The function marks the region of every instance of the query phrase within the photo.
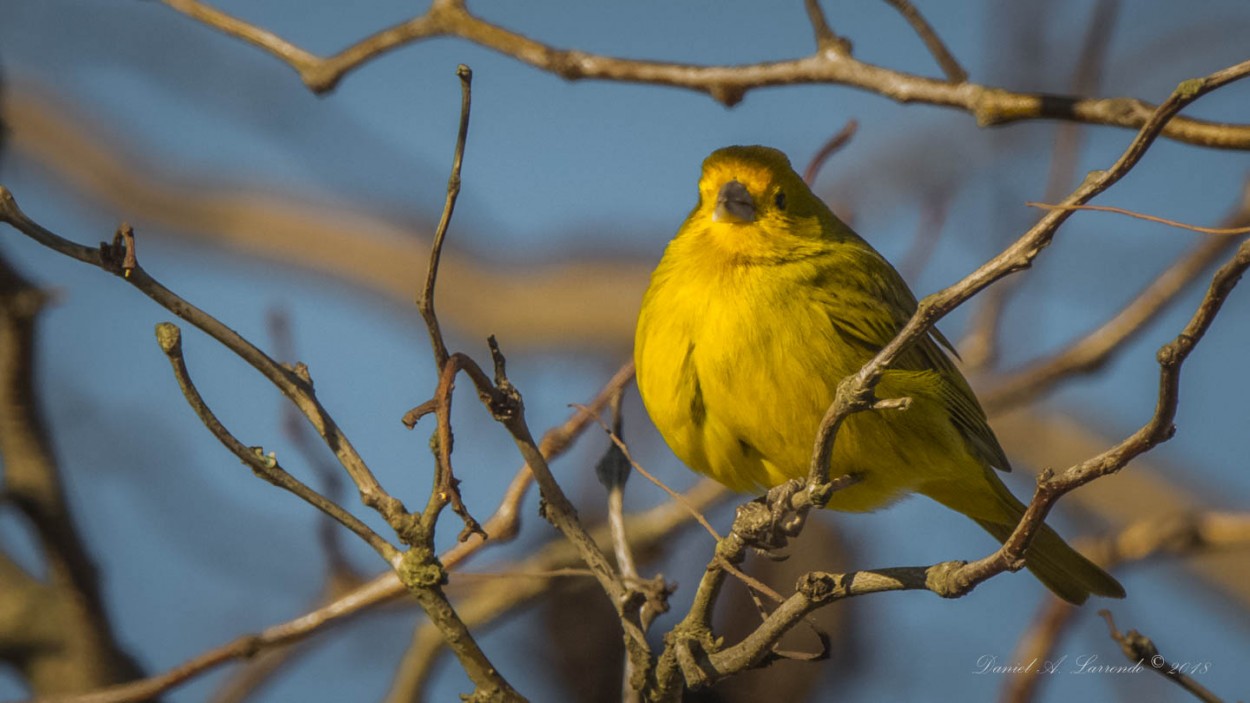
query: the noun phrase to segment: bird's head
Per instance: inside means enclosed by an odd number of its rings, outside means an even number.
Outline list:
[[[700,201],[689,221],[701,224],[720,239],[722,245],[734,248],[749,256],[762,255],[771,257],[788,248],[839,239],[847,229],[812,191],[794,170],[785,154],[773,148],[761,146],[732,146],[716,150],[705,160],[699,185]]]

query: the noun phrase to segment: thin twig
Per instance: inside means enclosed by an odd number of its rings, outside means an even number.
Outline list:
[[[550,461],[564,453],[575,439],[590,425],[593,418],[634,376],[634,368],[632,360],[622,365],[590,402],[578,408],[564,423],[547,431],[539,443],[539,451]],[[528,464],[523,464],[518,470],[494,513],[483,525],[483,533],[490,535],[491,542],[497,544],[511,540],[519,531],[519,506],[533,481],[533,476]],[[486,540],[478,535],[457,544],[442,554],[439,558],[448,569],[453,568],[481,548]]]
[[[1250,546],[1250,513],[1203,512],[1160,519],[1155,517],[1140,520],[1109,536],[1083,539],[1076,545],[1079,551],[1104,568],[1110,568],[1159,556],[1184,557]],[[1017,645],[1012,662],[1044,661],[1049,659],[1058,642],[1079,611],[1076,607],[1056,597],[1048,597]],[[1027,703],[1035,699],[1041,686],[1048,678],[1029,671],[1008,676],[999,697],[1000,703]]]
[[[449,176],[444,207],[435,232],[424,286],[417,300],[417,304],[428,330],[435,357],[435,368],[441,371],[446,364],[449,355],[434,310],[434,297],[436,280],[444,241],[461,187],[461,169],[468,131],[471,103],[472,70],[466,65],[460,64],[456,72],[461,82],[462,97],[460,118],[451,171]]]
[[[1111,319],[1080,339],[1048,357],[1034,361],[1023,368],[996,378],[981,396],[984,407],[991,413],[1031,401],[1073,375],[1093,372],[1103,367],[1114,355],[1139,334],[1203,272],[1229,250],[1237,246],[1237,240],[1230,238],[1206,238],[1199,241],[1189,254],[1177,261],[1150,283]],[[1250,221],[1250,180],[1244,189],[1242,201],[1233,212],[1224,219],[1225,224],[1234,225]]]
[[[623,494],[630,470],[630,464],[628,459],[616,444],[610,442],[605,453],[596,466],[596,473],[608,492],[608,520],[615,558],[622,577],[627,580],[637,580],[639,575],[625,531]],[[610,434],[617,437],[621,436],[623,427],[623,418],[621,412],[622,393],[617,392],[612,398],[609,404],[612,420]]]
[[[905,103],[916,102],[965,110],[983,127],[1027,120],[1052,119],[1139,129],[1148,121],[1156,106],[1133,98],[1092,99],[1011,91],[995,87],[928,78],[824,52],[792,60],[729,66],[712,66],[623,59],[579,51],[558,49],[474,16],[459,3],[434,2],[427,13],[379,31],[331,57],[317,57],[271,34],[195,0],[162,0],[166,5],[203,23],[257,46],[293,67],[311,90],[320,93],[333,89],[346,73],[400,46],[436,37],[454,36],[501,53],[569,80],[594,79],[672,86],[703,92],[725,105],[737,104],[748,91],[769,86],[818,83],[860,88]],[[1183,117],[1168,124],[1162,135],[1170,139],[1216,148],[1250,150],[1250,125],[1226,124]]]
[[[172,323],[162,323],[156,327],[158,342],[168,357],[183,393],[206,427],[229,449],[263,479],[291,492],[338,521],[370,544],[395,571],[431,621],[439,627],[479,694],[493,696],[492,700],[513,701],[524,700],[499,673],[486,657],[467,628],[451,606],[441,588],[445,573],[423,544],[402,554],[347,511],[330,501],[283,470],[272,453],[266,456],[259,447],[246,447],[229,433],[206,405],[189,377],[181,350],[180,330]]]
[[[688,510],[693,518],[715,539],[719,541],[721,537],[702,513],[694,505],[687,503],[683,495],[673,490],[648,471],[633,459],[625,442],[618,436],[595,414],[593,417],[599,424],[633,469],[649,481],[658,487],[676,502]],[[575,405],[576,408],[585,413],[590,413],[589,409],[583,406]]]
[[[128,703],[152,698],[175,688],[232,661],[249,659],[257,654],[288,646],[325,631],[358,615],[407,595],[408,591],[393,571],[388,571],[332,601],[293,619],[257,632],[243,635],[226,644],[203,653],[169,670],[151,677],[81,695],[52,699],[57,703]],[[490,544],[497,544],[516,535],[519,503],[532,480],[528,465],[522,465],[495,513],[483,526],[492,536]],[[573,439],[590,425],[590,417],[579,410],[560,426],[551,429],[545,435],[540,449],[550,460],[567,450]],[[476,538],[467,542],[456,544],[440,556],[440,560],[448,570],[462,563],[488,543]],[[608,394],[627,383],[633,376],[633,364],[629,361],[616,373],[587,407],[597,410],[605,403]],[[700,502],[706,502],[724,494],[724,490],[708,482],[692,490]]]
[[[1171,438],[1175,432],[1174,420],[1179,403],[1179,387],[1181,366],[1208,329],[1230,293],[1250,265],[1250,240],[1246,240],[1229,261],[1217,271],[1206,294],[1189,322],[1174,340],[1160,348],[1157,356],[1160,372],[1157,403],[1151,418],[1134,433],[1113,447],[1054,476],[1045,473],[1040,477],[1033,498],[1016,528],[998,551],[986,558],[970,563],[956,571],[949,582],[957,596],[967,592],[971,587],[1004,570],[1016,570],[1024,566],[1024,556],[1034,535],[1038,531],[1050,509],[1061,496],[1097,478],[1119,471],[1134,458]]]
[[[1050,210],[1062,209],[1067,210],[1085,210],[1114,213],[1204,234],[1215,235],[1240,235],[1250,233],[1250,226],[1219,228],[1213,228],[1187,224],[1122,208],[1110,206],[1084,205],[1054,205],[1030,201],[1025,203],[1027,206]]]
[[[512,583],[506,588],[493,587],[488,583],[460,596],[458,603],[460,611],[468,624],[475,629],[484,628],[522,606],[550,592],[548,584],[535,578]],[[417,628],[386,699],[397,703],[424,699],[423,691],[445,642],[428,624]],[[672,544],[676,530],[692,522],[691,512],[674,500],[626,518],[626,525],[631,544],[642,554],[654,553],[658,549]],[[507,570],[525,572],[545,572],[582,563],[574,546],[565,540],[556,540],[548,543]],[[728,491],[710,479],[704,479],[683,495],[687,502],[704,509],[725,497]],[[591,531],[597,542],[610,540],[607,525],[600,524]]]
[[[1103,609],[1098,612],[1107,622],[1110,636],[1120,645],[1121,649],[1129,661],[1144,669],[1149,668],[1175,683],[1192,695],[1205,703],[1222,703],[1221,699],[1190,676],[1185,673],[1185,667],[1166,660],[1160,653],[1151,639],[1134,629],[1122,634],[1117,628],[1109,610]]]
[[[840,150],[847,144],[857,131],[858,123],[856,119],[849,119],[838,132],[831,136],[811,159],[805,169],[803,179],[808,186],[812,186],[825,164],[832,155]]]
[[[980,296],[980,303],[973,313],[969,331],[960,345],[965,362],[970,368],[979,369],[994,366],[999,358],[1001,329],[1007,307],[1019,286],[1019,279],[1007,279]],[[1096,93],[1101,81],[1109,39],[1118,9],[1118,0],[1100,0],[1084,36],[1069,88],[1074,95],[1088,95]],[[1056,130],[1043,197],[1047,201],[1058,200],[1071,189],[1085,132],[1084,125],[1075,122],[1061,121]]]
[[[253,367],[290,399],[331,449],[356,485],[363,503],[389,519],[407,514],[402,502],[385,492],[363,459],[315,395],[312,385],[267,355],[226,325],[166,288],[136,263],[129,269],[125,268],[127,255],[115,246],[104,244],[97,248],[83,246],[57,235],[30,219],[18,206],[10,191],[0,185],[0,219],[40,244],[61,254],[117,275],[161,306],[205,332]]]
[[[260,478],[292,493],[353,532],[373,548],[386,563],[394,567],[400,562],[399,552],[392,545],[357,518],[335,503],[300,481],[283,469],[273,453],[266,456],[261,447],[250,447],[245,445],[226,429],[202,398],[190,377],[182,350],[181,331],[175,324],[164,322],[157,325],[156,334],[159,345],[168,358],[177,381],[187,401],[205,426],[217,439]]]
[[[836,56],[842,57],[850,55],[852,49],[850,41],[836,34],[831,28],[819,0],[804,0],[805,6],[813,31],[817,49],[822,52],[829,52]]]
[[[423,409],[432,409],[438,419],[434,442],[435,466],[433,485],[426,507],[421,516],[421,534],[429,538],[433,537],[436,524],[443,508],[450,504],[457,515],[462,519],[464,526],[458,537],[458,542],[463,542],[474,534],[488,535],[471,515],[463,502],[458,480],[454,475],[451,459],[453,436],[450,418],[455,379],[467,357],[457,352],[444,362],[434,398],[405,416],[404,423],[412,430]],[[437,328],[437,322],[431,313],[430,319]]]
[[[963,83],[967,81],[968,75],[931,26],[909,0],[885,0],[900,13],[922,40],[948,79],[952,83]]]
[[[522,396],[506,374],[506,361],[495,338],[488,339],[494,366],[494,380],[487,376],[474,360],[461,354],[453,355],[456,364],[472,381],[484,406],[491,412],[493,418],[507,429],[523,458],[530,467],[545,502],[543,514],[577,549],[618,612],[627,638],[627,648],[639,671],[646,666],[650,654],[637,609],[630,610],[629,588],[578,519],[576,510],[554,477],[546,460],[533,438],[525,418]]]

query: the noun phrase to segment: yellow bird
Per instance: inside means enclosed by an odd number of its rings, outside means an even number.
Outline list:
[[[717,150],[704,161],[697,205],[666,249],[643,300],[635,342],[637,382],[645,407],[669,446],[686,465],[738,491],[757,491],[806,474],[817,429],[841,379],[855,372],[893,338],[914,312],[918,303],[899,273],[813,194],[780,151],[762,146],[735,146]],[[856,474],[860,482],[834,494],[827,507],[845,511],[873,511],[915,491],[969,517],[1001,541],[1011,533],[1025,509],[994,472],[1011,467],[970,387],[940,346],[952,347],[936,330],[910,348],[883,375],[875,393],[882,398],[911,397],[907,410],[869,411],[852,415],[837,433],[831,475]],[[1123,588],[1114,578],[1071,548],[1049,526],[1043,526],[1027,555],[1027,565],[1042,583],[1067,602],[1083,603],[1090,594],[1123,598]]]

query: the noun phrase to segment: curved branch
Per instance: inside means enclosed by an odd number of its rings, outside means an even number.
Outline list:
[[[265,456],[261,447],[248,447],[229,432],[207,405],[191,378],[182,349],[181,330],[171,323],[163,322],[155,327],[158,343],[170,362],[174,375],[188,403],[208,430],[243,463],[263,480],[290,492],[335,520],[358,536],[378,553],[387,564],[396,567],[399,562],[399,553],[394,547],[355,516],[287,472],[273,455]]]
[[[169,7],[268,52],[294,68],[311,91],[322,93],[332,90],[345,75],[369,61],[401,46],[437,37],[455,36],[569,80],[593,79],[661,85],[702,92],[729,107],[741,101],[747,92],[763,87],[802,84],[828,84],[863,89],[903,103],[915,102],[958,109],[972,114],[980,126],[993,126],[1028,120],[1047,119],[1132,128],[1145,126],[1157,108],[1135,98],[1086,99],[1072,96],[1017,92],[994,87],[925,77],[856,60],[839,47],[792,60],[728,66],[711,66],[627,59],[555,48],[476,17],[458,2],[434,1],[427,13],[381,31],[332,56],[320,58],[270,33],[195,0],[162,0]],[[1189,118],[1173,119],[1162,132],[1164,137],[1201,146],[1242,150],[1250,149],[1250,125],[1221,123]],[[818,40],[823,35],[817,23]]]
[[[133,237],[123,237],[130,227],[122,225],[112,245],[104,244],[97,248],[80,245],[48,230],[29,218],[19,207],[10,191],[0,184],[0,220],[44,246],[69,257],[122,277],[150,299],[208,334],[253,367],[293,402],[330,448],[356,485],[363,503],[389,518],[406,512],[400,501],[384,491],[368,466],[316,396],[311,384],[294,371],[277,362],[225,324],[182,298],[164,286],[133,261]]]

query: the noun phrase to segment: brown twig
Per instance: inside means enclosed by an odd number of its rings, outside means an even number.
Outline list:
[[[237,660],[246,660],[259,652],[298,641],[317,631],[344,620],[370,607],[393,599],[397,593],[405,592],[392,571],[387,573],[345,597],[293,620],[267,629],[259,633],[241,636],[223,646],[212,649],[158,675],[80,695],[45,697],[38,699],[38,703],[132,703],[149,700],[222,665]]]
[[[1077,548],[1101,566],[1109,568],[1158,556],[1181,557],[1250,546],[1250,513],[1235,513],[1206,512],[1186,514],[1164,519],[1152,518],[1140,520],[1107,537],[1081,540]],[[1060,599],[1048,597],[1018,644],[1012,662],[1044,661],[1049,658],[1056,645],[1078,612],[1076,607]],[[1002,703],[1027,703],[1033,700],[1048,677],[1039,676],[1034,672],[1018,672],[1006,678],[999,699]]]
[[[1141,332],[1168,305],[1173,301],[1203,272],[1229,250],[1237,246],[1237,240],[1230,238],[1206,238],[1198,242],[1188,255],[1177,261],[1149,284],[1112,318],[1091,332],[1062,350],[994,380],[981,398],[985,408],[991,412],[1021,405],[1052,389],[1060,382],[1077,374],[1090,373],[1102,368],[1114,355]],[[1231,225],[1250,221],[1250,182],[1246,183],[1242,202],[1224,221]]]
[[[576,547],[617,610],[626,634],[631,665],[641,672],[649,666],[650,656],[639,609],[630,597],[630,589],[580,523],[575,509],[555,479],[525,420],[522,395],[506,375],[506,360],[495,338],[488,339],[493,365],[493,379],[469,356],[459,353],[444,357],[446,346],[441,337],[432,298],[443,238],[436,236],[420,307],[430,332],[440,375],[440,395],[405,414],[404,421],[410,428],[422,416],[432,411],[438,414],[438,455],[435,487],[426,510],[409,534],[400,529],[401,538],[415,547],[406,556],[417,553],[416,545],[421,544],[422,568],[442,570],[441,565],[432,560],[434,527],[442,507],[458,500],[458,491],[450,467],[451,433],[449,411],[452,384],[459,373],[464,372],[476,387],[479,398],[495,420],[509,432],[538,484],[545,503],[543,515]],[[460,134],[442,222],[449,221],[459,184],[459,161],[463,151],[469,112],[470,71],[462,64],[458,70],[463,88]],[[463,5],[436,1],[430,10],[463,11]],[[476,526],[465,510],[466,532],[471,534]],[[486,665],[485,660],[473,664]],[[446,232],[444,223],[439,231]]]
[[[530,467],[545,502],[543,514],[578,550],[586,564],[595,574],[597,580],[621,615],[631,655],[637,659],[641,671],[650,652],[636,613],[624,609],[630,601],[628,588],[577,518],[577,512],[555,479],[544,456],[533,439],[524,415],[524,406],[520,393],[507,377],[504,357],[493,336],[489,341],[494,365],[494,381],[490,379],[471,358],[463,357],[461,367],[477,388],[480,397],[495,419],[508,430],[523,458]]]
[[[461,187],[461,169],[467,137],[471,105],[472,70],[462,63],[456,70],[461,82],[462,97],[460,118],[451,171],[449,176],[444,207],[435,231],[425,283],[417,301],[417,305],[428,330],[435,358],[436,369],[445,368],[449,355],[434,310],[434,297],[436,280],[444,241]]]
[[[630,463],[618,446],[610,442],[595,468],[596,475],[607,491],[607,519],[612,546],[618,570],[623,580],[633,588],[642,581],[626,531],[624,508],[624,488],[629,476]],[[638,670],[636,659],[627,654],[624,658],[621,686],[621,700],[625,703],[642,703],[641,687],[635,687],[632,682],[645,680],[645,671]],[[642,607],[639,619],[641,628],[646,632],[656,616],[668,610],[667,599],[660,600],[656,608],[648,607],[652,601],[639,592],[647,604]],[[615,393],[610,401],[612,436],[620,436],[623,431],[623,419],[621,409],[623,393]],[[658,592],[668,593],[662,585]]]
[[[831,28],[819,0],[804,0],[805,7],[812,27],[817,48],[820,52],[829,52],[838,57],[849,57],[852,50],[850,41],[836,34]]]
[[[462,596],[459,602],[459,609],[467,623],[476,629],[484,627],[549,592],[548,585],[537,578],[511,582],[506,589],[492,583]],[[445,642],[431,626],[425,625],[417,629],[386,700],[396,703],[423,699],[422,693]],[[626,528],[630,543],[641,554],[647,554],[671,543],[676,530],[692,522],[692,512],[674,500],[626,518]],[[504,572],[545,572],[581,563],[577,550],[568,541],[556,540],[549,543]],[[697,507],[695,513],[724,498],[728,491],[710,479],[705,479],[682,495],[686,502]],[[593,538],[602,543],[610,540],[607,526],[600,524],[592,530]]]
[[[909,0],[885,0],[900,13],[922,40],[948,79],[952,83],[963,83],[967,81],[968,75],[931,26]]]
[[[208,699],[209,703],[240,703],[252,699],[262,687],[271,682],[302,657],[312,651],[314,643],[306,640],[291,646],[276,646],[263,649],[234,669],[218,684]],[[331,603],[366,583],[367,578],[352,565],[345,550],[344,533],[332,518],[322,513],[317,523],[317,538],[327,563],[321,591],[308,608],[313,609]],[[288,403],[281,403],[279,411],[282,433],[316,476],[319,490],[332,502],[342,504],[345,485],[338,467],[326,459],[324,447],[319,446],[294,408]],[[296,357],[289,313],[275,306],[266,313],[266,321],[276,359],[281,359],[298,374],[307,377],[307,367],[292,360]]]
[[[1204,298],[1186,326],[1174,340],[1160,348],[1157,357],[1160,369],[1158,397],[1154,414],[1141,428],[1113,447],[1054,476],[1045,471],[1040,477],[1034,495],[1017,527],[999,550],[989,557],[970,563],[956,571],[949,583],[954,589],[952,595],[960,595],[991,576],[1006,570],[1016,570],[1024,566],[1024,554],[1050,509],[1061,496],[1095,479],[1118,471],[1137,456],[1170,439],[1176,430],[1173,422],[1179,403],[1180,367],[1208,329],[1228,296],[1250,264],[1250,240],[1244,242],[1232,258],[1217,271]]]
[[[324,494],[331,502],[340,503],[344,498],[343,492],[344,486],[342,475],[332,463],[326,460],[323,447],[318,446],[307,430],[307,426],[289,403],[281,403],[280,408],[280,423],[283,433],[316,476]],[[323,514],[318,524],[318,539],[328,561],[330,580],[358,585],[364,581],[347,559],[342,540],[343,534],[335,525],[333,519]],[[308,371],[306,365],[294,361],[295,349],[292,337],[290,318],[284,310],[275,308],[270,310],[267,316],[267,324],[273,344],[275,358],[291,360],[285,362],[298,376],[307,377]]]
[[[257,633],[244,635],[223,646],[212,649],[167,671],[152,677],[78,696],[58,698],[40,703],[127,703],[150,699],[232,661],[248,659],[260,652],[267,652],[296,643],[345,622],[357,615],[405,596],[409,592],[393,571],[387,571],[330,603]],[[515,535],[518,522],[517,508],[531,480],[529,465],[522,465],[495,513],[483,526],[493,536],[489,544],[497,544]],[[568,449],[573,439],[590,425],[590,417],[579,410],[560,426],[551,429],[545,435],[540,449],[548,459],[554,459]],[[454,546],[440,556],[440,561],[449,569],[459,565],[487,544],[478,537]],[[631,362],[624,365],[586,407],[600,409],[608,395],[634,377]],[[708,494],[723,495],[723,491],[717,492],[710,485],[702,484],[697,494],[706,501]]]
[[[1127,216],[1142,220],[1163,224],[1173,227],[1210,235],[1240,235],[1250,233],[1250,226],[1219,228],[1213,228],[1187,224],[1122,208],[1110,206],[1082,205],[1054,205],[1030,201],[1025,203],[1027,206],[1050,210],[1060,209],[1108,212]]]
[[[970,330],[960,345],[965,362],[969,367],[977,369],[991,367],[998,361],[1000,349],[1000,334],[1005,311],[1019,284],[1018,279],[1009,279],[987,291],[980,298],[980,304],[973,313]],[[1119,0],[1100,0],[1094,11],[1094,15],[1086,30],[1070,84],[1071,92],[1078,95],[1089,95],[1097,92],[1102,76],[1109,39],[1117,13]],[[1085,131],[1083,124],[1063,121],[1059,123],[1055,135],[1043,198],[1048,201],[1057,200],[1071,190]]]
[[[484,539],[488,536],[476,519],[471,516],[463,502],[458,481],[454,474],[451,459],[453,436],[450,418],[455,379],[468,357],[457,352],[444,361],[437,389],[433,399],[406,414],[402,422],[411,430],[422,415],[432,411],[437,417],[436,435],[432,443],[435,456],[435,468],[433,485],[426,508],[421,517],[421,534],[432,538],[437,521],[443,508],[450,504],[454,512],[462,519],[464,526],[458,537],[458,542],[463,542],[474,534],[480,534]],[[437,330],[437,320],[431,312],[432,329]],[[435,347],[444,349],[441,337]]]
[[[687,509],[695,520],[716,540],[723,539],[706,518],[694,505],[687,503],[683,495],[675,491],[665,484],[634,460],[623,440],[598,418],[597,414],[592,416],[609,437],[611,441],[631,467],[650,482],[662,490],[675,502]],[[582,406],[574,406],[583,412],[589,414],[589,409]]]
[[[1035,119],[1054,119],[1139,129],[1147,123],[1156,107],[1133,98],[1092,99],[1018,92],[993,87],[928,78],[855,60],[851,56],[822,52],[792,60],[731,66],[711,66],[622,59],[573,50],[560,50],[481,19],[468,12],[461,2],[434,1],[427,13],[388,28],[366,38],[335,55],[322,58],[196,0],[163,0],[165,4],[203,23],[257,46],[293,67],[308,87],[318,93],[333,89],[343,76],[366,62],[406,44],[437,37],[454,36],[513,57],[522,62],[569,80],[594,79],[672,86],[703,92],[725,105],[737,104],[748,91],[769,86],[818,83],[861,88],[904,103],[916,102],[959,109],[971,113],[982,127]],[[1162,133],[1166,138],[1215,148],[1250,149],[1250,126],[1183,118],[1171,122]]]
[[[609,442],[604,454],[596,465],[596,474],[607,491],[608,519],[614,555],[622,577],[627,580],[637,580],[639,576],[631,547],[627,540],[624,522],[624,507],[623,494],[630,470],[630,462],[618,445]],[[621,412],[622,393],[618,392],[611,399],[609,405],[612,417],[610,434],[615,437],[620,437],[623,430],[623,418]]]
[[[176,379],[187,401],[205,426],[217,439],[260,478],[292,493],[353,532],[377,552],[386,563],[394,567],[400,563],[400,553],[392,545],[357,518],[343,508],[300,481],[283,469],[273,453],[266,455],[260,447],[245,445],[226,429],[202,398],[190,377],[182,350],[181,331],[175,324],[164,322],[157,325],[156,334],[159,345],[169,360]]]
[[[1119,632],[1109,610],[1103,609],[1098,612],[1106,621],[1112,638],[1118,643],[1128,660],[1143,668],[1149,668],[1175,683],[1192,695],[1205,703],[1222,703],[1220,698],[1200,684],[1185,672],[1185,668],[1167,660],[1161,655],[1152,640],[1136,630],[1131,630],[1126,633]]]
[[[292,401],[334,453],[357,487],[363,504],[389,517],[407,514],[401,502],[385,492],[363,459],[317,398],[311,384],[267,355],[226,325],[166,288],[136,263],[127,270],[125,254],[107,243],[96,248],[83,246],[57,235],[30,219],[18,206],[10,191],[0,185],[0,219],[40,244],[66,256],[119,276],[161,306],[205,332],[253,367]]]
[[[816,179],[830,157],[844,147],[853,137],[859,127],[856,119],[849,119],[838,132],[831,136],[810,160],[804,172],[804,181],[809,186],[814,185]]]
[[[539,451],[550,461],[564,453],[576,437],[592,424],[592,420],[614,394],[621,391],[633,378],[634,368],[632,360],[622,365],[590,402],[583,406],[577,406],[577,410],[562,424],[547,431],[539,442]],[[483,531],[491,536],[491,542],[495,544],[511,540],[519,531],[519,506],[534,478],[528,464],[523,464],[516,473],[498,507],[483,526]],[[485,543],[485,539],[479,535],[456,545],[441,555],[440,559],[447,568],[451,569],[477,551]]]

